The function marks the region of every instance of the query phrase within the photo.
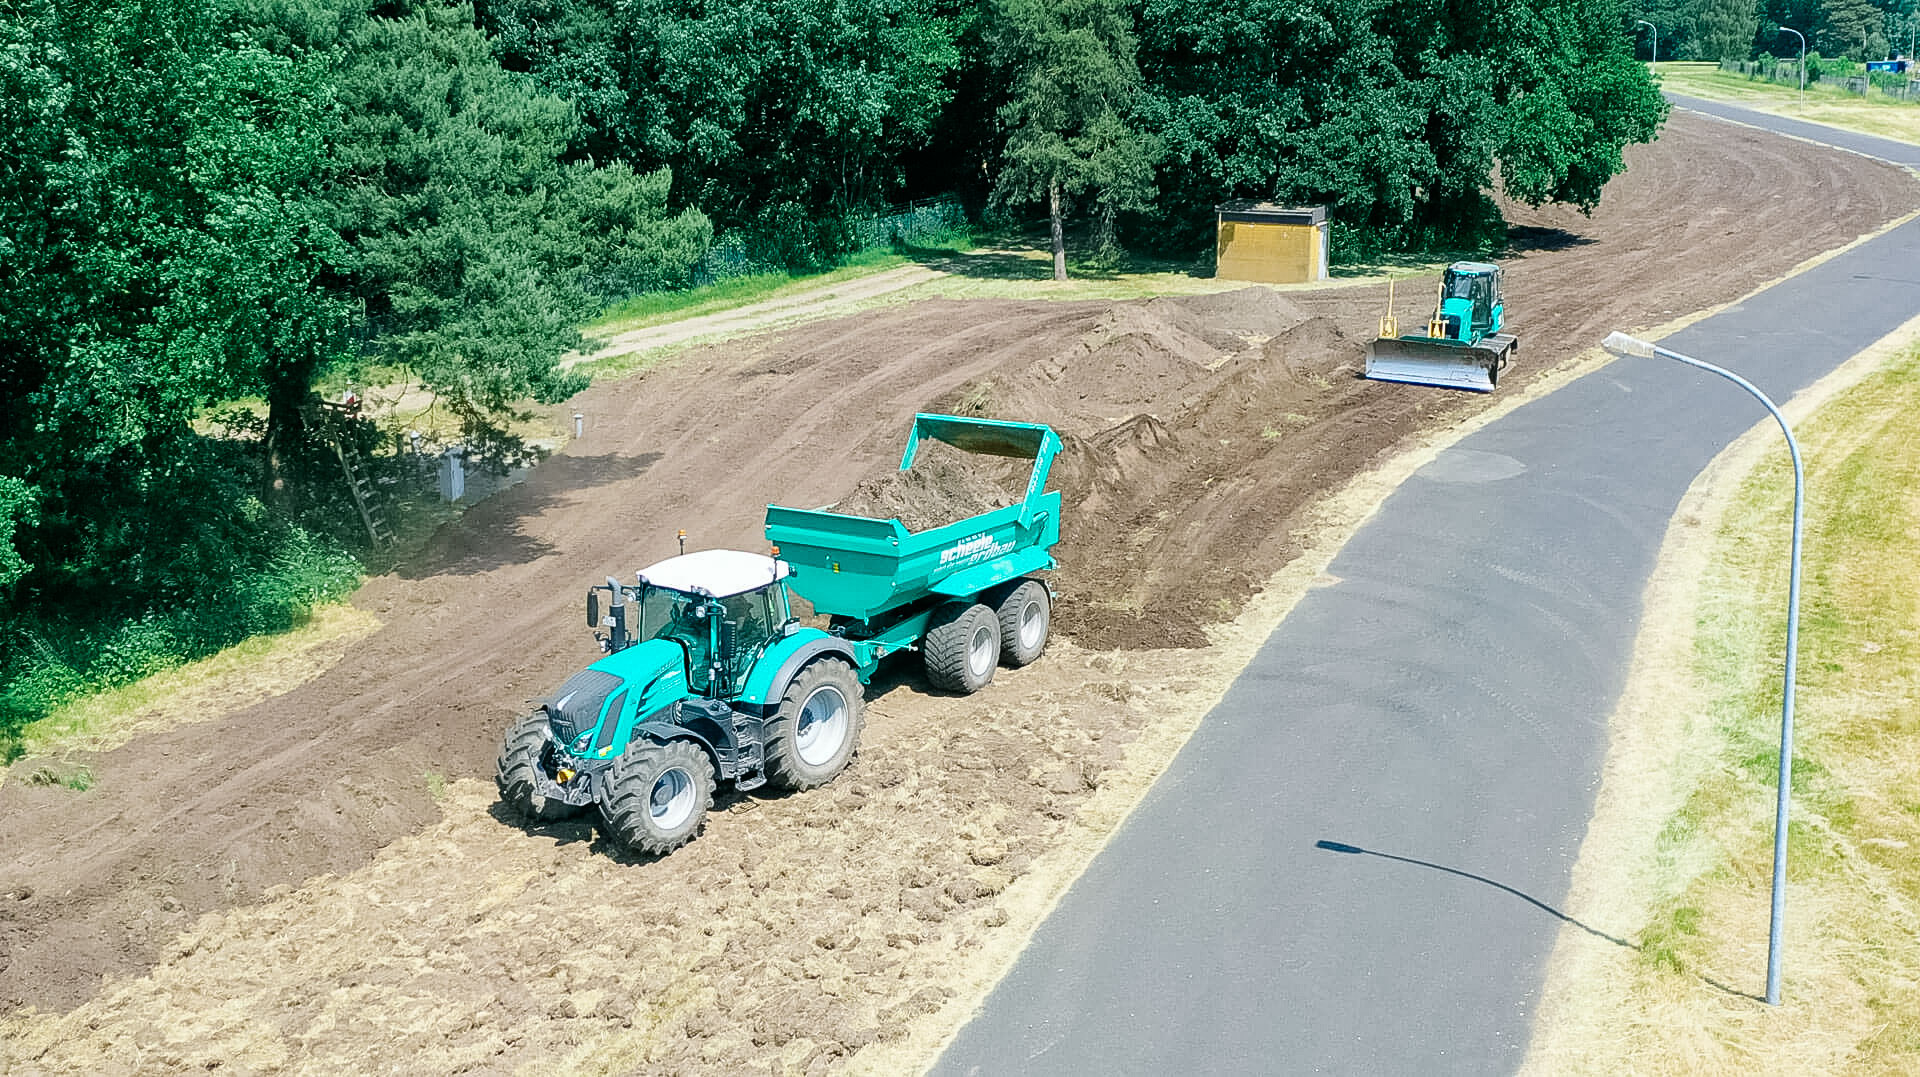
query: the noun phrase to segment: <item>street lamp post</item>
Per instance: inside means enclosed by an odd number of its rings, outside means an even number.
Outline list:
[[[1723,368],[1615,331],[1602,343],[1606,350],[1618,356],[1667,358],[1727,378],[1757,398],[1773,416],[1785,436],[1792,463],[1794,480],[1782,717],[1779,754],[1768,960],[1765,1000],[1771,1006],[1780,1004],[1781,947],[1792,756],[1794,699],[1801,558],[1804,473],[1798,444],[1784,416],[1764,392],[1742,377]]]
[[[1793,33],[1800,42],[1799,79],[1799,90],[1804,93],[1805,83],[1805,63],[1807,44],[1805,37],[1802,33],[1790,27],[1781,26],[1780,30],[1784,32]]]
[[[1657,28],[1651,23],[1645,20],[1635,19],[1636,25],[1640,25],[1647,26],[1652,32],[1651,48],[1650,52],[1651,58],[1650,63],[1657,63],[1657,55],[1658,33]]]

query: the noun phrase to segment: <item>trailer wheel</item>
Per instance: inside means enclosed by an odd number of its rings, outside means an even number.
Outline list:
[[[556,822],[572,817],[586,810],[582,807],[547,798],[535,791],[534,776],[552,739],[547,713],[542,710],[518,718],[508,730],[496,763],[496,781],[503,803],[534,822]]]
[[[844,770],[858,746],[864,718],[864,694],[855,671],[843,661],[829,658],[808,664],[788,685],[776,714],[767,722],[765,754],[767,777],[778,788],[803,791],[827,783]]]
[[[934,611],[922,648],[929,679],[936,687],[965,694],[977,691],[990,683],[1000,658],[1001,634],[999,622],[993,610],[984,605],[954,602],[940,606]]]
[[[701,829],[712,802],[715,780],[711,760],[699,745],[686,739],[662,744],[637,738],[609,769],[597,803],[608,836],[624,850],[657,856],[669,853],[693,839]]]
[[[996,612],[1000,630],[1000,659],[1003,664],[1017,669],[1038,659],[1045,649],[1050,629],[1050,595],[1044,583],[1033,579],[1025,579],[1017,584],[998,602]]]

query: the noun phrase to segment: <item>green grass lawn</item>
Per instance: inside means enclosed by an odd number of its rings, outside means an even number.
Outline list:
[[[970,232],[956,232],[923,249],[866,251],[850,256],[837,268],[817,273],[769,273],[733,278],[686,290],[644,294],[616,304],[582,328],[590,337],[603,337],[780,298],[930,260],[961,255],[974,249],[981,239]]]
[[[1736,73],[1721,71],[1716,64],[1668,62],[1655,65],[1661,86],[1673,92],[1738,105],[1755,110],[1920,145],[1920,102],[1899,101],[1875,91],[1864,97],[1847,93],[1835,84],[1812,83],[1804,93],[1793,86],[1750,80]]]
[[[1692,519],[1679,559],[1701,556],[1697,596],[1671,651],[1677,660],[1646,715],[1614,733],[1632,742],[1637,721],[1685,730],[1636,756],[1615,803],[1668,803],[1635,829],[1634,855],[1610,865],[1598,896],[1573,910],[1624,941],[1591,947],[1569,1004],[1537,1032],[1535,1073],[1920,1073],[1920,661],[1920,440],[1909,436],[1910,417],[1920,405],[1920,348],[1910,343],[1878,370],[1796,425],[1807,465],[1807,505],[1781,1006],[1763,1005],[1780,722],[1792,476],[1776,429],[1764,430],[1766,459],[1739,483],[1718,519]],[[1614,848],[1603,813],[1587,841]]]

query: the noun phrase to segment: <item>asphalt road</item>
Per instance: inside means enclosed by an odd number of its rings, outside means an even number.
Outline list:
[[[1447,451],[1398,489],[1330,566],[1337,583],[1309,593],[1273,635],[934,1068],[937,1074],[1498,1073],[1518,1067],[1598,781],[1608,716],[1622,690],[1645,586],[1670,517],[1691,479],[1737,435],[1767,418],[1757,402],[1718,378],[1665,360],[1622,360],[1496,422]],[[1782,401],[1920,311],[1920,222],[1914,222],[1663,341],[1667,347],[1732,366]],[[1586,930],[1619,936],[1629,925],[1589,924]]]
[[[1770,115],[1732,105],[1667,92],[1666,98],[1675,105],[1692,111],[1773,131],[1783,134],[1844,149],[1911,167],[1920,167],[1920,146],[1883,138],[1849,132],[1828,126]]]

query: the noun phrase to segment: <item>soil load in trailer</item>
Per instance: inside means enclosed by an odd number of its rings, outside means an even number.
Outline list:
[[[867,625],[883,622],[931,599],[968,596],[1011,578],[1055,567],[1051,550],[1059,539],[1060,493],[1044,491],[1052,461],[1061,449],[1060,437],[1044,425],[918,414],[898,471],[910,472],[926,441],[936,440],[970,453],[1034,461],[1023,492],[1017,502],[924,531],[911,531],[901,520],[768,506],[765,535],[794,569],[790,585],[822,614]]]

